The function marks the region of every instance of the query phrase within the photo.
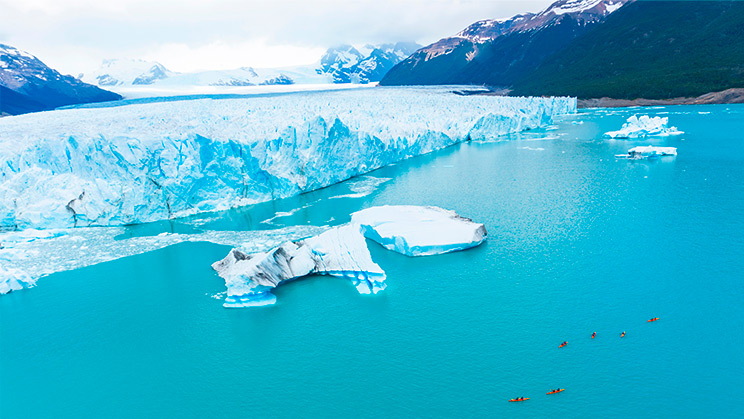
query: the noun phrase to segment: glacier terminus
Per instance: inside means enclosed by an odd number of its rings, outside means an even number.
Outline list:
[[[95,108],[65,109],[0,119],[0,228],[11,229],[125,225],[155,221],[284,198],[321,188],[408,158],[438,150],[466,140],[493,140],[499,136],[550,124],[554,116],[576,111],[575,97],[507,97],[453,94],[451,88],[380,88],[325,92],[310,92],[252,97],[189,100]]]

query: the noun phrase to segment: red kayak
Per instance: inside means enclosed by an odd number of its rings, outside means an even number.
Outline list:
[[[592,339],[594,339],[596,335],[596,332],[593,332],[591,336]]]
[[[658,319],[660,318],[657,317],[647,320],[647,322],[654,322],[660,320]]]
[[[561,392],[565,391],[565,389],[557,389],[546,393],[547,395],[560,393]]]
[[[559,345],[559,348],[561,348],[567,345],[567,342],[565,341]]]
[[[520,402],[525,401],[530,399],[528,398],[520,398],[522,397],[518,398],[510,399],[509,402]]]

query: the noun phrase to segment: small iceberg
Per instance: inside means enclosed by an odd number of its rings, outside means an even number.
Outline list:
[[[639,146],[629,149],[627,154],[616,155],[615,158],[624,158],[633,160],[648,159],[655,159],[664,156],[677,156],[677,149],[673,147]]]
[[[479,245],[486,239],[487,233],[484,225],[458,215],[455,212],[436,207],[408,206],[381,206],[366,209],[352,214],[352,224],[358,225],[365,237],[374,241],[389,249],[408,256],[415,256],[432,255],[467,249]]]
[[[347,278],[353,282],[359,292],[365,294],[376,293],[386,288],[384,271],[372,261],[363,236],[351,225],[347,225],[333,228],[315,237],[295,242],[287,242],[267,252],[250,255],[238,249],[232,249],[225,258],[211,265],[225,281],[227,288],[227,296],[224,303],[224,307],[243,307],[275,304],[276,298],[270,291],[281,283],[313,274],[329,275]]]
[[[668,117],[650,117],[646,115],[639,116],[633,115],[627,119],[627,121],[620,130],[607,132],[603,135],[610,138],[619,139],[644,138],[648,136],[664,136],[679,135],[685,133],[674,127],[668,127]]]
[[[388,249],[411,256],[430,255],[445,253],[477,246],[485,240],[487,234],[484,226],[450,211],[435,207],[399,206],[383,206],[369,208],[352,214],[351,223],[333,228],[313,237],[304,240],[286,242],[267,252],[251,254],[247,251],[235,248],[223,259],[212,264],[213,269],[226,281],[227,293],[223,306],[231,308],[270,305],[276,303],[276,297],[271,291],[282,283],[310,275],[329,275],[349,279],[361,294],[376,294],[386,288],[386,274],[372,259],[366,244],[365,237],[372,239]]]

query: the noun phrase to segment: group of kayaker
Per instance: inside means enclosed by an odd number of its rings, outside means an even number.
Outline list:
[[[547,395],[559,393],[564,391],[566,389],[559,388],[548,391]],[[529,398],[521,397],[517,397],[519,398],[510,399],[509,402],[519,402],[529,400]],[[654,322],[659,320],[659,317],[654,317],[646,321],[649,322]],[[567,345],[567,341],[563,341],[559,346],[559,349]],[[623,331],[620,335],[620,338],[624,338],[627,332]],[[594,339],[596,336],[596,332],[591,333],[591,339]]]

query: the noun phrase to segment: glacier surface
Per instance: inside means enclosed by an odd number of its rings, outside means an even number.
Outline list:
[[[436,207],[426,207],[401,205],[399,206],[382,206],[370,208],[353,213],[351,223],[359,228],[365,237],[374,241],[386,248],[408,256],[418,256],[440,254],[465,249],[479,245],[486,239],[487,233],[484,225],[458,215],[454,212]]]
[[[502,135],[551,124],[552,117],[576,111],[575,98],[523,98],[451,94],[451,88],[431,88],[386,88],[304,93],[245,98],[190,100],[129,105],[109,108],[67,109],[0,119],[0,228],[60,228],[88,226],[112,226],[154,221],[288,197],[333,184],[407,158],[447,147],[465,140],[493,140]]]
[[[620,130],[607,132],[605,136],[615,139],[624,139],[643,138],[649,136],[666,136],[679,135],[685,133],[674,127],[668,127],[668,117],[650,117],[646,114],[639,117],[633,114],[622,127]]]
[[[243,247],[233,248],[225,258],[214,263],[212,267],[225,281],[227,289],[224,307],[233,308],[270,305],[277,301],[271,290],[283,283],[309,275],[330,275],[349,279],[361,294],[376,294],[386,288],[386,274],[372,259],[365,241],[365,236],[379,242],[386,248],[411,256],[440,254],[477,246],[486,239],[485,227],[453,212],[436,207],[404,206],[381,206],[370,208],[354,213],[350,223],[330,229],[316,236],[300,241],[288,241],[266,252],[252,254]]]

